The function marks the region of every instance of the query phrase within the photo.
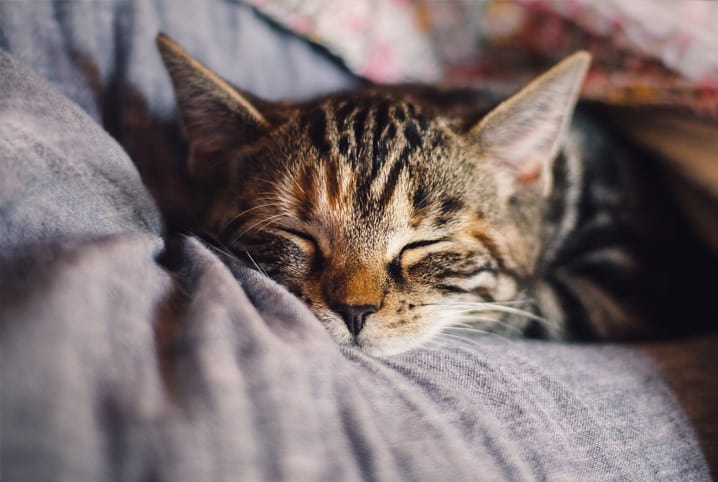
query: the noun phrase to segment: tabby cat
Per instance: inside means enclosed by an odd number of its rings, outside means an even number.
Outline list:
[[[671,242],[690,239],[669,206],[651,193],[650,186],[659,185],[660,173],[639,160],[646,156],[635,149],[622,149],[583,114],[573,112],[591,56],[583,52],[575,53],[502,102],[479,90],[416,86],[370,87],[299,103],[265,101],[236,88],[199,63],[164,35],[158,36],[158,46],[172,80],[189,146],[185,175],[195,187],[194,212],[188,213],[191,230],[206,236],[288,288],[309,306],[338,343],[355,345],[371,354],[388,355],[418,346],[447,327],[466,324],[493,332],[559,338],[611,337],[620,339],[665,333],[668,320],[691,314],[693,292],[683,298],[675,288],[698,278],[687,253],[666,251]]]

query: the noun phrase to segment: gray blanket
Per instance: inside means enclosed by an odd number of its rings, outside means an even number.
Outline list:
[[[174,118],[170,89],[151,40],[159,29],[192,46],[192,52],[231,79],[268,96],[301,96],[352,81],[344,73],[300,41],[262,22],[244,5],[222,0],[182,2],[190,11],[170,9],[170,1],[58,2],[0,2],[0,46],[13,54],[0,51],[0,473],[2,481],[187,480],[462,480],[710,480],[706,457],[714,448],[715,405],[716,339],[642,347],[580,346],[492,338],[444,337],[429,347],[386,359],[371,358],[355,350],[336,346],[310,312],[284,289],[255,272],[219,257],[195,238],[163,239],[160,214],[134,166],[135,156],[148,156],[147,142],[169,142],[175,134],[152,137]],[[121,147],[105,130],[120,134]],[[47,83],[20,64],[31,66]]]

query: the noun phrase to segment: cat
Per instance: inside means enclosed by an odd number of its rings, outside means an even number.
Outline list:
[[[668,247],[672,241],[694,242],[668,204],[659,199],[661,171],[652,168],[641,150],[622,147],[575,105],[591,58],[585,51],[573,54],[506,99],[500,100],[478,89],[419,86],[372,86],[303,102],[269,102],[238,89],[194,59],[162,33],[156,41],[175,90],[181,121],[190,146],[183,174],[196,186],[187,220],[191,231],[205,236],[281,284],[305,302],[339,344],[354,345],[373,355],[390,355],[417,347],[451,326],[469,326],[506,335],[524,335],[556,339],[629,338],[662,335],[672,320],[692,315],[693,292],[682,298],[674,287],[702,280],[687,250],[680,261]],[[655,225],[662,225],[665,235],[656,235]]]

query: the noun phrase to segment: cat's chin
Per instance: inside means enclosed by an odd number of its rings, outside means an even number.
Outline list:
[[[406,337],[386,338],[379,340],[368,340],[361,337],[356,340],[347,333],[346,336],[336,337],[338,336],[332,336],[339,345],[357,348],[366,354],[377,357],[383,357],[396,355],[418,347],[422,345],[424,340],[414,339]]]
[[[383,337],[379,339],[365,339],[360,336],[356,343],[352,343],[370,356],[383,357],[397,355],[419,347],[427,341],[426,337],[412,336]]]
[[[382,344],[360,345],[356,345],[366,354],[376,357],[384,357],[396,355],[403,353],[421,345],[419,344],[410,344],[403,343],[399,344]]]

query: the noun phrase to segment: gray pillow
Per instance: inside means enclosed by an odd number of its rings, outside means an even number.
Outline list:
[[[95,238],[123,232],[142,232],[159,234],[160,216],[150,195],[144,187],[132,162],[120,147],[78,106],[59,95],[0,50],[0,180],[0,253],[25,245],[68,239]]]

